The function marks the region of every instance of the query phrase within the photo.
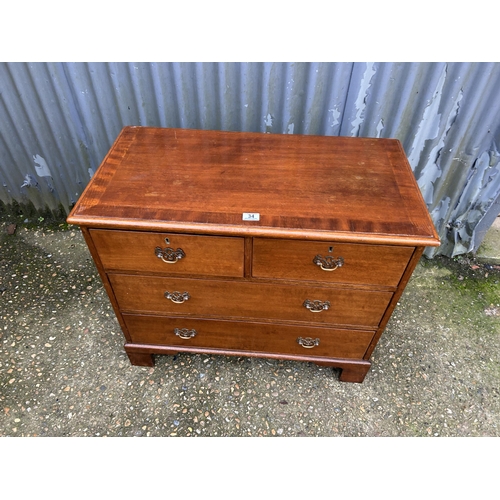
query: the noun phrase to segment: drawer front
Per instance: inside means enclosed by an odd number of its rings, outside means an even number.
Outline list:
[[[220,237],[113,230],[91,230],[90,233],[104,267],[107,271],[116,270],[134,272],[149,272],[165,274],[174,274],[237,277],[242,277],[244,272],[244,239],[235,237]]]
[[[287,354],[362,359],[374,335],[374,331],[353,331],[337,329],[275,325],[269,324],[245,323],[222,321],[130,315],[125,314],[124,319],[133,342],[148,344],[202,348],[216,348],[228,350],[240,350],[266,353],[267,352]]]
[[[259,278],[269,278],[307,280],[321,282],[397,286],[408,263],[414,251],[414,247],[336,243],[258,238],[253,239],[253,249],[252,276]]]
[[[209,316],[232,318],[247,318],[358,326],[376,328],[392,296],[391,292],[381,292],[324,287],[292,286],[216,280],[205,280],[159,277],[151,277],[111,274],[109,277],[119,304],[122,311],[152,313],[168,315]]]

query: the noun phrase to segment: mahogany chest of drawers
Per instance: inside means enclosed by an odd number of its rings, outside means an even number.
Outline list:
[[[341,381],[362,382],[370,366],[370,357],[425,247],[439,245],[439,240],[403,150],[398,140],[386,139],[308,136],[133,127],[124,128],[67,219],[69,223],[80,225],[126,339],[124,347],[132,364],[152,367],[155,354],[198,353],[263,357],[305,361],[341,368]]]

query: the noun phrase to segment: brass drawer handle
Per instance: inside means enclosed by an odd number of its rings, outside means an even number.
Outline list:
[[[313,263],[319,266],[322,270],[327,271],[333,271],[340,267],[342,267],[344,263],[343,257],[339,257],[336,259],[331,256],[327,256],[323,257],[320,255],[316,255],[313,260]]]
[[[176,250],[170,247],[167,247],[163,249],[160,247],[155,247],[155,255],[163,261],[163,262],[171,264],[175,263],[186,256],[183,250],[180,247]]]
[[[189,300],[190,296],[188,292],[183,292],[183,293],[176,291],[172,292],[166,291],[164,294],[165,298],[170,300],[175,303],[179,304],[183,303],[188,300]]]
[[[329,301],[325,301],[323,302],[319,300],[310,301],[308,299],[304,301],[303,306],[307,309],[314,313],[321,312],[329,309],[331,305]]]
[[[319,337],[314,339],[313,338],[307,337],[306,338],[298,337],[297,339],[297,343],[303,347],[306,348],[312,348],[319,345],[320,341]]]
[[[184,328],[182,329],[176,328],[174,330],[175,335],[178,336],[183,339],[190,339],[196,336],[198,332],[194,329],[188,330],[190,329]]]

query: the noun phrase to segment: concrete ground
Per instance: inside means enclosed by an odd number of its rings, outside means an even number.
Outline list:
[[[480,246],[477,251],[476,256],[477,260],[481,262],[500,265],[500,217],[497,217],[485,236]]]
[[[105,292],[78,228],[70,227],[28,229],[19,224],[15,229],[4,221],[0,228],[0,436],[273,436],[280,437],[387,436],[500,436],[500,266],[467,258],[421,260],[373,356],[373,365],[363,384],[341,383],[335,370],[298,362],[201,355],[156,356],[155,368],[132,367],[124,351],[122,335]]]

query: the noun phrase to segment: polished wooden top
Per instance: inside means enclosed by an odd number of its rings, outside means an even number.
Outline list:
[[[170,231],[188,231],[205,234],[245,235],[333,240],[342,240],[438,246],[439,240],[400,142],[393,139],[292,135],[136,127],[125,127],[70,214],[68,222],[85,226]],[[258,213],[260,220],[243,220],[243,213]]]

